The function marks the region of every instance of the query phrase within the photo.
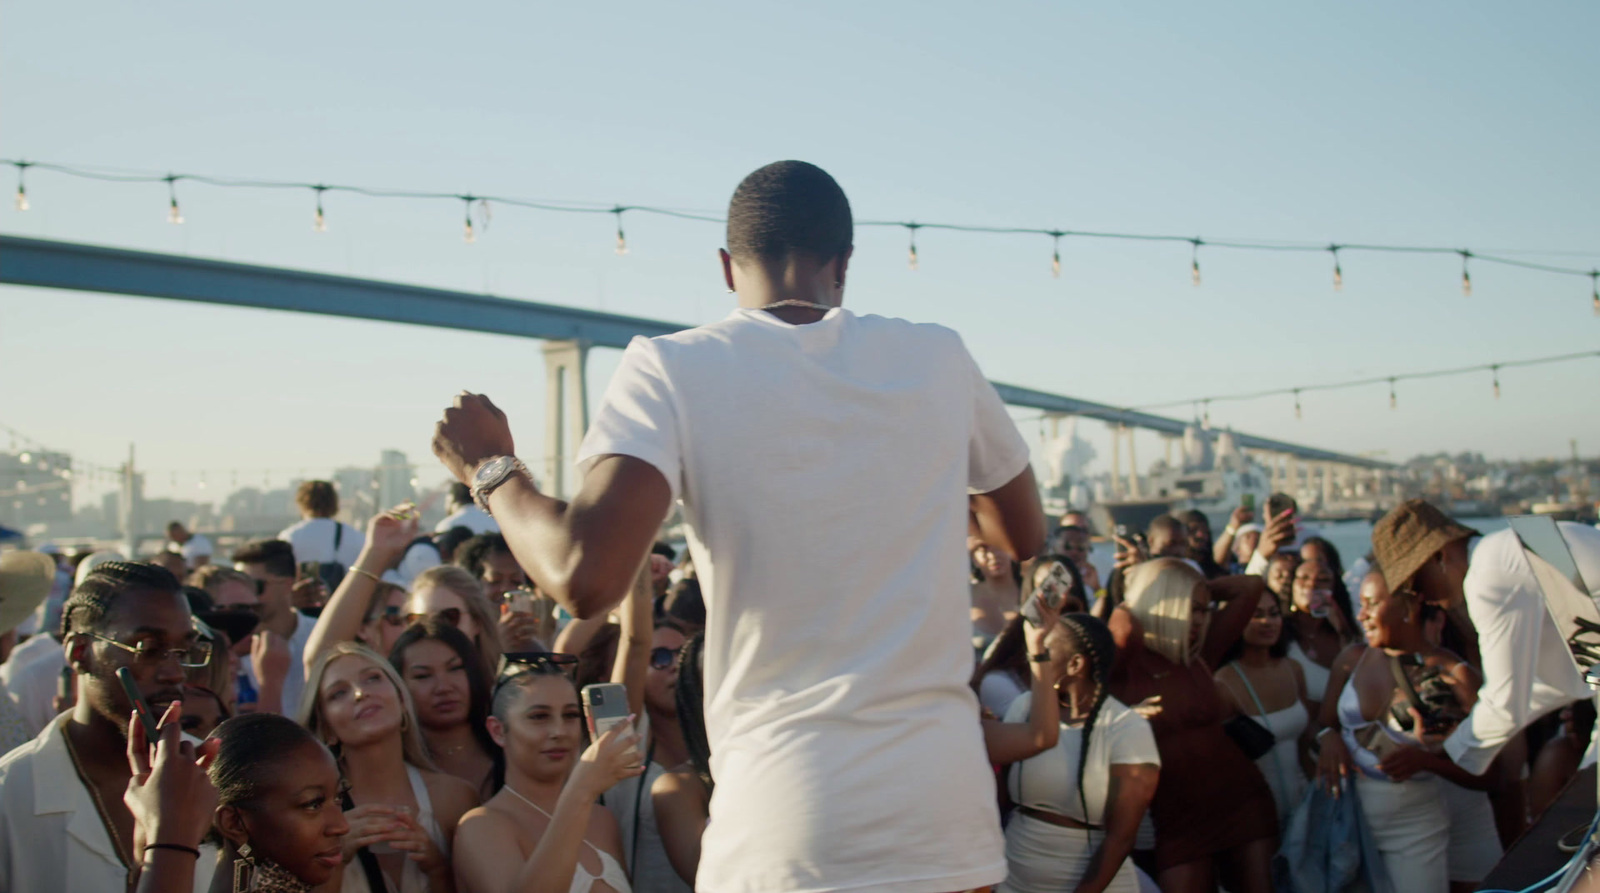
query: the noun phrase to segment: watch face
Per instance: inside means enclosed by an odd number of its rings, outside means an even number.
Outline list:
[[[494,458],[482,464],[474,475],[474,484],[480,486],[495,480],[506,473],[513,460],[509,457],[502,456]]]

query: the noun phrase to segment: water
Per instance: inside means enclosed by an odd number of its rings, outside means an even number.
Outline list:
[[[1307,524],[1308,531],[1326,539],[1334,545],[1347,569],[1371,551],[1371,538],[1373,523],[1364,520]],[[1115,544],[1111,541],[1097,542],[1093,546],[1091,557],[1103,581],[1108,579],[1114,563]],[[1481,534],[1488,534],[1508,527],[1509,523],[1505,517],[1456,518],[1461,523],[1476,530]]]

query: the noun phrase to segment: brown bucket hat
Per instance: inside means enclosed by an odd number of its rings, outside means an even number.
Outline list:
[[[20,624],[50,593],[56,573],[56,562],[50,555],[32,551],[9,551],[0,556],[0,634],[10,631]]]
[[[1382,569],[1386,583],[1391,591],[1399,591],[1431,557],[1446,545],[1457,540],[1482,535],[1477,531],[1457,523],[1425,499],[1413,498],[1402,503],[1374,524],[1372,539],[1374,557]]]

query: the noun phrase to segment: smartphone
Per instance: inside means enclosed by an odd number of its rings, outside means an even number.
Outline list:
[[[1253,512],[1256,504],[1254,493],[1245,493],[1241,495],[1240,504],[1241,508]]]
[[[1052,610],[1059,611],[1072,586],[1072,578],[1070,572],[1059,562],[1052,562],[1049,573],[1044,580],[1040,581],[1035,591]],[[1034,596],[1031,593],[1022,606],[1019,612],[1024,619],[1035,626],[1040,625],[1041,619]]]
[[[69,666],[62,668],[59,674],[56,693],[58,698],[64,703],[70,703],[73,699],[73,686],[75,678],[74,670]]]
[[[147,742],[153,744],[159,739],[159,731],[156,718],[140,691],[128,667],[118,667],[116,674],[145,729]]]
[[[298,567],[300,579],[321,579],[321,566],[319,562],[309,562],[300,562]]]
[[[1124,524],[1119,524],[1115,526],[1114,532],[1116,537],[1126,539],[1129,535],[1129,528]]]
[[[506,592],[504,596],[505,601],[512,614],[531,614],[535,613],[536,594],[527,588],[518,588]]]
[[[589,732],[592,740],[597,739],[616,726],[625,724],[628,720],[629,710],[626,688],[622,684],[610,683],[586,685],[580,693]]]
[[[1268,497],[1266,505],[1267,516],[1266,520],[1274,519],[1286,511],[1297,512],[1297,502],[1290,496],[1283,493],[1273,493]]]

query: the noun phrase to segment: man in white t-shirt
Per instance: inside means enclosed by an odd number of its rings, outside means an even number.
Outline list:
[[[168,539],[176,546],[174,550],[182,556],[189,570],[194,570],[209,563],[213,554],[213,546],[210,540],[203,535],[191,532],[179,521],[171,521],[167,527]]]
[[[443,533],[457,526],[468,528],[474,535],[499,531],[499,526],[490,515],[473,502],[470,489],[467,485],[457,482],[451,485],[448,507],[450,513],[435,526],[434,533]]]
[[[1029,558],[1044,542],[1044,521],[1025,443],[955,332],[936,326],[853,314],[840,308],[853,235],[848,200],[830,176],[808,163],[779,161],[746,177],[732,199],[722,273],[741,306],[722,322],[629,345],[579,454],[583,488],[568,504],[540,494],[519,462],[504,415],[482,396],[462,394],[435,431],[434,452],[497,518],[520,563],[538,584],[581,618],[598,615],[620,602],[674,500],[682,500],[691,552],[706,601],[705,710],[716,789],[695,885],[703,893],[839,890],[944,893],[998,883],[1007,874],[994,796],[972,695],[965,543],[969,527],[1012,554]]]
[[[296,499],[302,520],[280,532],[276,538],[291,543],[296,563],[338,563],[347,568],[352,567],[358,559],[365,541],[364,535],[354,526],[337,521],[334,517],[339,511],[338,493],[333,484],[327,481],[312,480],[303,482],[297,490]]]

